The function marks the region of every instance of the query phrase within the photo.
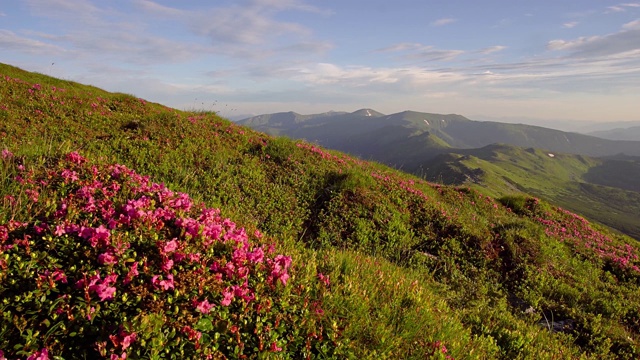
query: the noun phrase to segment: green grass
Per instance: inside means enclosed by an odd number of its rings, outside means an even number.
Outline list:
[[[463,359],[636,359],[640,354],[639,307],[640,278],[637,243],[545,202],[522,195],[496,200],[471,189],[440,186],[375,163],[366,162],[304,142],[272,137],[238,126],[211,113],[183,112],[122,94],[114,94],[0,64],[0,151],[8,150],[0,161],[0,349],[7,358],[24,358],[46,348],[51,357],[96,358],[127,353],[128,358],[268,358]],[[269,280],[271,265],[251,264],[248,286],[256,295],[256,301],[235,301],[228,307],[222,304],[225,286],[240,285],[232,277],[216,280],[213,262],[224,264],[234,261],[234,242],[217,245],[202,254],[207,266],[180,262],[174,266],[175,289],[164,291],[156,284],[165,266],[161,247],[175,237],[190,252],[202,245],[202,234],[188,235],[173,219],[151,224],[136,223],[114,227],[112,237],[129,245],[114,266],[97,259],[101,252],[78,233],[58,235],[52,230],[63,221],[95,227],[107,220],[81,201],[85,190],[64,180],[63,170],[74,169],[87,184],[123,181],[109,172],[111,164],[122,164],[175,192],[188,193],[195,207],[215,208],[251,235],[258,229],[264,237],[248,236],[249,249],[274,245],[274,253],[292,257],[287,285]],[[98,301],[97,292],[55,282],[54,270],[63,269],[72,285],[99,272],[118,274],[114,299]],[[122,212],[127,201],[141,199],[136,186],[124,181],[122,192],[97,199],[113,201],[115,212]],[[215,306],[208,315],[195,310],[192,297],[209,299]],[[133,262],[141,268],[134,287],[121,282]],[[88,159],[81,165],[67,159],[73,150]],[[121,339],[132,332],[138,337],[125,349]],[[67,215],[55,215],[65,198],[69,204]],[[154,197],[150,206],[164,205],[161,195],[143,193]],[[547,324],[570,323],[563,331],[553,331]],[[87,318],[90,303],[97,311],[93,322]],[[63,312],[58,314],[55,303],[64,300]],[[196,216],[191,212],[180,210],[181,216]]]
[[[622,160],[589,158],[584,156],[553,153],[551,157],[548,151],[521,148],[505,145],[495,145],[480,149],[464,150],[439,158],[428,165],[429,169],[423,173],[426,178],[443,183],[472,186],[494,197],[499,197],[511,194],[532,194],[576,212],[640,240],[640,205],[636,178],[640,175],[640,168],[634,159]]]

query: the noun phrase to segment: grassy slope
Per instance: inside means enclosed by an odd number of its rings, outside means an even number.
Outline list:
[[[639,276],[633,254],[639,253],[631,239],[614,234],[545,203],[523,197],[504,198],[500,203],[473,190],[437,186],[377,164],[364,162],[300,142],[274,138],[235,125],[212,114],[182,112],[137,99],[0,65],[0,148],[12,151],[19,160],[45,170],[53,160],[75,149],[96,163],[121,163],[215,208],[252,232],[257,227],[293,258],[291,288],[313,283],[319,270],[331,278],[331,289],[324,297],[324,328],[334,328],[339,337],[331,346],[359,358],[442,358],[449,355],[455,358],[636,358],[640,355]],[[17,210],[5,201],[0,204],[0,225],[11,218],[32,222],[36,208],[22,207]],[[27,194],[17,192],[11,169],[4,166],[0,175],[0,196],[12,195],[27,204]],[[13,328],[15,321],[9,303],[4,303],[0,332]],[[563,332],[554,332],[539,323],[558,324],[561,319],[568,324]],[[0,335],[0,350],[10,351],[16,344]],[[16,345],[36,349],[52,340],[39,339],[40,343]],[[0,278],[0,291],[7,291],[7,274]],[[619,265],[625,255],[630,265]]]
[[[459,155],[451,155],[434,162],[434,166],[424,174],[428,178],[451,184],[469,184],[492,196],[504,196],[509,194],[526,193],[538,196],[574,211],[640,239],[640,224],[637,220],[640,216],[640,196],[636,180],[640,173],[637,160],[623,160],[597,159],[576,155],[556,154],[552,157],[542,150],[526,149],[504,145],[497,145],[475,150],[461,151]]]

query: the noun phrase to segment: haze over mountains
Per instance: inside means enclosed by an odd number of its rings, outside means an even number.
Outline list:
[[[590,135],[607,139],[616,140],[625,140],[640,141],[640,126],[634,126],[627,128],[618,128],[607,130],[595,131],[588,134]]]
[[[333,112],[309,115],[303,115],[291,112],[261,115],[242,120],[237,123],[274,135],[284,135],[295,138],[302,138],[332,148],[348,152],[364,158],[369,158],[412,170],[419,166],[421,162],[429,159],[452,148],[465,149],[478,148],[497,143],[501,143],[523,147],[532,147],[551,151],[599,157],[621,154],[640,156],[640,141],[615,141],[582,134],[566,132],[536,126],[485,121],[474,121],[459,115],[452,114],[446,115],[408,111],[387,115],[368,109],[362,109],[351,113]],[[389,152],[389,147],[393,147],[393,153]]]
[[[515,193],[525,193],[541,197],[575,211],[634,237],[640,240],[640,206],[640,189],[636,184],[640,174],[640,141],[635,141],[634,128],[600,132],[601,137],[562,131],[536,126],[485,121],[474,121],[455,114],[446,115],[409,111],[386,115],[371,109],[362,109],[352,113],[338,112],[304,115],[291,112],[261,115],[239,121],[239,123],[273,135],[283,135],[315,142],[321,145],[353,154],[365,159],[372,159],[418,175],[435,182],[476,187],[493,196],[503,196]]]

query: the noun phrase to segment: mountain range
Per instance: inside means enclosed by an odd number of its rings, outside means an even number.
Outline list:
[[[327,147],[347,152],[365,159],[371,159],[415,174],[432,181],[448,184],[474,186],[493,196],[502,196],[514,193],[532,194],[577,211],[640,240],[640,209],[637,205],[640,194],[636,179],[640,178],[640,141],[616,140],[528,125],[471,120],[459,115],[446,115],[408,111],[386,115],[367,108],[352,113],[332,112],[310,115],[302,115],[292,112],[263,115],[241,120],[239,123],[267,133],[305,139]]]
[[[632,126],[634,127],[622,128],[617,128],[608,130],[596,131],[587,134],[590,135],[607,139],[614,140],[625,140],[640,141],[640,126]]]
[[[622,154],[640,156],[640,141],[615,141],[582,134],[561,131],[536,126],[485,121],[474,121],[459,115],[451,114],[447,115],[408,111],[387,115],[368,109],[363,109],[350,113],[338,112],[304,115],[288,112],[256,116],[241,120],[237,123],[274,135],[283,135],[294,138],[304,139],[331,148],[347,152],[366,159],[374,159],[412,172],[420,167],[422,162],[450,149],[465,149],[478,148],[497,143],[543,149],[555,152],[578,154],[597,157]]]

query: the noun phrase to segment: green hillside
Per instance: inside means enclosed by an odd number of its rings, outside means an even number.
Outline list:
[[[623,232],[640,240],[640,187],[637,180],[640,176],[640,159],[631,157],[613,158],[590,158],[585,156],[555,153],[534,149],[526,149],[505,145],[492,145],[481,149],[461,150],[447,154],[426,163],[420,171],[428,179],[442,183],[472,186],[492,196],[498,197],[513,194],[533,194]]]
[[[366,162],[301,141],[272,137],[234,124],[211,113],[183,112],[128,95],[111,93],[0,64],[0,358],[129,359],[289,359],[322,358],[349,359],[634,359],[640,357],[640,266],[638,243],[563,209],[525,195],[494,199],[466,187],[439,186],[375,163]]]

